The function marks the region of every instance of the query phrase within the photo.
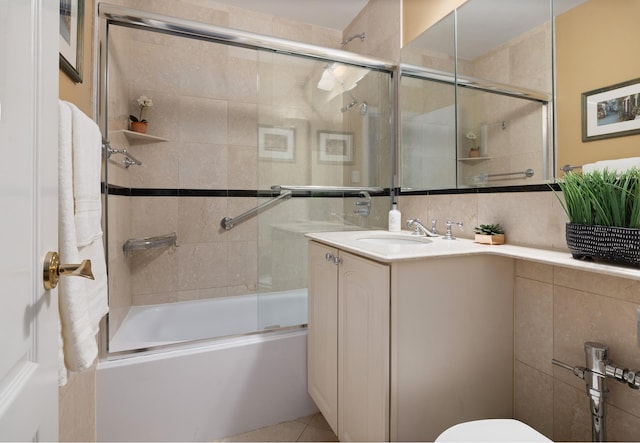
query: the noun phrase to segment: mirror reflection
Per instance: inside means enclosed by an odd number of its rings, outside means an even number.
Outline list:
[[[405,190],[425,190],[539,184],[553,179],[552,106],[553,66],[552,51],[552,4],[556,15],[585,0],[530,1],[508,2],[493,0],[469,0],[403,48],[400,94],[401,134],[400,153],[400,185]]]

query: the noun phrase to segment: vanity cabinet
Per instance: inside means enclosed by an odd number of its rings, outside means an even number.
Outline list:
[[[311,396],[341,441],[432,441],[447,428],[460,422],[488,418],[513,418],[513,260],[505,257],[464,255],[393,261],[384,263],[313,240],[309,247],[308,387]]]
[[[389,441],[389,354],[390,301],[389,296],[390,266],[314,242],[310,242],[309,253],[308,388],[310,394],[328,422],[341,441]]]

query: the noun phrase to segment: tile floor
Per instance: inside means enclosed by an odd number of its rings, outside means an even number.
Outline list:
[[[324,418],[320,413],[304,417],[251,431],[224,438],[222,442],[338,442],[337,438]]]

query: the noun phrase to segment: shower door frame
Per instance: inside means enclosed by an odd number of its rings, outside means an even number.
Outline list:
[[[389,75],[390,131],[390,168],[389,187],[391,196],[389,206],[397,192],[395,185],[397,174],[397,138],[396,118],[398,107],[397,95],[399,90],[399,65],[391,61],[357,54],[339,49],[328,48],[195,21],[183,19],[135,9],[103,3],[98,3],[97,8],[98,30],[94,39],[94,66],[98,66],[93,75],[94,114],[103,135],[103,143],[109,147],[108,99],[109,65],[109,30],[111,25],[160,33],[233,46],[259,51],[270,52],[297,57],[302,57],[323,62],[335,62],[365,68]],[[107,353],[108,346],[103,346],[104,358],[116,359],[137,353],[153,353],[164,349],[196,342],[204,342],[216,338],[211,338],[165,345],[149,348]],[[109,193],[109,183],[107,169],[105,167],[103,192],[106,197]],[[104,223],[108,227],[108,198],[104,198]],[[109,244],[109,230],[105,229],[105,245]],[[242,335],[255,334],[274,331],[265,330]],[[285,330],[297,327],[292,326],[281,328]],[[106,324],[107,341],[109,332]],[[110,258],[106,255],[107,264]]]

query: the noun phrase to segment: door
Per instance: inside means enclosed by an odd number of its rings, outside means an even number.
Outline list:
[[[57,250],[57,166],[58,2],[51,0],[0,0],[0,148],[2,155],[0,168],[0,344],[0,440],[21,441],[58,440],[57,354],[58,350],[57,291],[45,291],[42,281],[42,270],[45,252]]]
[[[339,315],[338,328],[338,436],[341,441],[389,441],[390,361],[390,275],[389,266],[340,251],[340,264],[338,268],[338,311]]]

